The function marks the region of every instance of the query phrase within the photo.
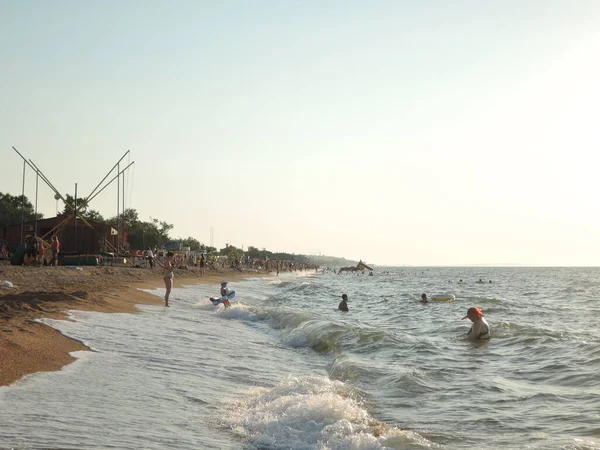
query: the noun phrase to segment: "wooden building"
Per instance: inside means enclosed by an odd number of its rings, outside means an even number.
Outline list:
[[[105,222],[87,221],[92,227],[87,226],[81,220],[77,220],[77,225],[72,217],[67,220],[67,216],[59,215],[53,218],[41,219],[37,220],[37,236],[42,237],[49,243],[53,234],[58,236],[61,246],[61,252],[66,253],[113,252],[117,244],[117,230]],[[6,240],[10,251],[15,251],[21,244],[21,223],[0,228],[0,239]],[[36,221],[29,221],[24,223],[23,237],[35,233]],[[120,245],[127,241],[127,232],[125,231],[119,238]]]

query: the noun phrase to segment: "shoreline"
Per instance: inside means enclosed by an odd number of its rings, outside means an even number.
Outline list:
[[[159,305],[164,304],[162,298],[141,290],[164,287],[161,270],[123,267],[83,267],[81,271],[63,267],[44,267],[0,266],[0,281],[7,280],[14,284],[13,288],[0,287],[0,377],[0,386],[8,386],[28,375],[39,372],[56,371],[75,360],[69,353],[90,349],[78,341],[65,336],[55,329],[35,320],[42,318],[68,320],[68,310],[80,310],[110,313],[139,313],[138,304]],[[254,276],[263,277],[269,275],[262,272],[242,272],[231,270],[206,271],[206,277],[200,277],[197,269],[192,267],[187,270],[176,269],[173,288],[179,288],[185,285],[214,284],[217,293],[220,279],[225,278],[229,281],[237,281]]]

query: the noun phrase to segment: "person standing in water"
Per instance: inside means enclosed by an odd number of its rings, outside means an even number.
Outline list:
[[[428,303],[429,302],[427,297],[426,293],[422,293],[421,296],[421,302],[426,303]]]
[[[472,326],[467,335],[468,339],[473,340],[485,340],[490,338],[490,328],[482,312],[479,307],[475,306],[468,309],[467,314],[461,320],[468,318],[473,322]]]
[[[342,294],[342,300],[337,308],[342,311],[348,312],[349,310],[347,302],[349,301],[348,298],[347,294]]]
[[[165,301],[165,307],[169,307],[169,298],[172,287],[174,275],[175,266],[173,261],[174,255],[172,252],[168,252],[165,262],[163,266],[164,272],[164,280],[166,288]]]

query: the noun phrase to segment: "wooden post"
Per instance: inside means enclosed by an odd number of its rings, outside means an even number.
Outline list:
[[[22,207],[21,228],[21,245],[25,244],[24,243],[24,208],[25,198],[24,194],[25,176],[25,170],[26,166],[25,165],[25,160],[23,163],[22,188]]]

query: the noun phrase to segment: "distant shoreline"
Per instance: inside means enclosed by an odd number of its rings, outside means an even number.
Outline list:
[[[373,264],[374,268],[575,268],[600,268],[600,266],[581,266],[577,265],[573,266],[555,265],[507,265],[482,264],[478,265],[381,265]]]

